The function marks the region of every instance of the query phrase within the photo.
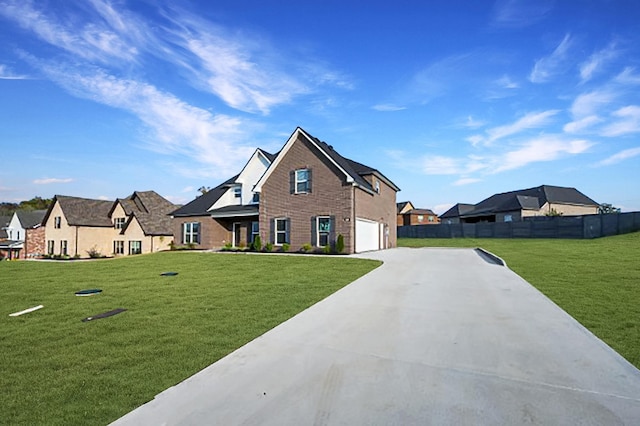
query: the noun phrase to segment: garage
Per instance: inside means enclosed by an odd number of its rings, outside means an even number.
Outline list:
[[[356,223],[355,229],[356,233],[355,238],[355,252],[359,253],[367,251],[377,250],[379,249],[380,233],[380,228],[378,223],[376,222],[360,218],[356,218],[355,225]]]

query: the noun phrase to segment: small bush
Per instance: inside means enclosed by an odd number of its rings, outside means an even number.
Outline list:
[[[97,248],[98,247],[94,246],[86,252],[90,258],[100,258],[104,257]]]
[[[267,252],[271,252],[273,249],[273,244],[269,242],[265,244],[264,249]]]
[[[341,234],[339,234],[337,238],[336,247],[336,251],[339,253],[343,253],[344,249],[344,236]]]
[[[169,244],[169,249],[172,251],[176,250],[176,245],[174,241],[171,241]]]
[[[288,243],[283,243],[282,246],[282,251],[284,252],[288,252],[290,249],[290,244]]]
[[[238,244],[238,248],[241,250],[245,250],[246,248],[247,247],[245,242],[243,241],[242,241]]]
[[[313,246],[309,243],[306,243],[302,245],[301,250],[302,252],[307,253],[311,251],[312,247]]]
[[[331,251],[331,246],[329,245],[327,245],[323,247],[323,253],[326,254],[331,254],[332,250]]]
[[[262,246],[261,239],[259,235],[257,235],[254,240],[251,247],[253,251],[260,251],[262,250]]]

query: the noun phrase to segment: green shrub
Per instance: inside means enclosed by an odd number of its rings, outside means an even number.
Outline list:
[[[307,253],[311,251],[312,247],[313,246],[309,243],[306,243],[302,245],[301,250],[302,252]]]
[[[283,243],[282,246],[282,251],[284,252],[288,252],[290,249],[290,244],[288,243]]]
[[[339,234],[337,238],[336,247],[336,251],[339,253],[343,253],[344,249],[344,236],[341,234]]]
[[[227,251],[231,250],[232,248],[232,243],[230,242],[226,242],[228,243],[225,243],[222,249],[222,250]]]
[[[332,252],[331,247],[328,243],[327,245],[323,247],[323,253],[326,254],[331,254]]]
[[[261,251],[262,247],[261,239],[259,235],[257,235],[254,240],[251,247],[253,251]]]
[[[265,244],[264,249],[267,252],[271,252],[273,249],[273,244],[269,242]]]
[[[93,246],[91,249],[87,250],[87,253],[90,258],[100,258],[104,257],[97,248],[96,246]]]

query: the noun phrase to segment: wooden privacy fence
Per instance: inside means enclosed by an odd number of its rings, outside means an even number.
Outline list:
[[[403,238],[548,238],[589,239],[640,231],[640,212],[632,212],[628,213],[603,214],[579,216],[556,216],[550,217],[544,216],[528,217],[519,222],[472,223],[402,226],[398,227],[398,237]]]

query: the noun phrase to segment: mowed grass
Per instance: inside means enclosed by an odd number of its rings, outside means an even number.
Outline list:
[[[398,245],[406,247],[482,247],[503,258],[510,268],[525,279],[638,368],[640,368],[640,232],[618,236],[589,240],[489,239],[401,239]]]
[[[0,424],[43,424],[78,425],[107,424],[154,397],[157,393],[176,384],[375,268],[380,262],[346,258],[217,254],[186,252],[167,252],[119,259],[83,262],[0,262]],[[127,311],[108,318],[85,322],[81,319],[121,307]],[[99,287],[103,294],[87,297],[75,297],[75,291]],[[44,305],[44,309],[17,317],[7,315],[40,304]],[[159,276],[164,271],[176,271],[179,275],[171,277]]]

